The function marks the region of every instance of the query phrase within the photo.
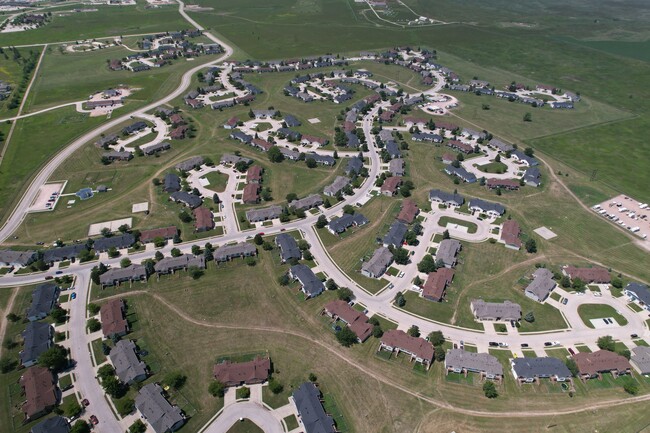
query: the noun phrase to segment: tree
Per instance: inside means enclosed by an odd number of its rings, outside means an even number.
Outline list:
[[[336,283],[335,283],[333,279],[329,278],[326,282],[325,285],[328,290],[334,290],[338,289],[338,287]]]
[[[123,233],[123,234],[128,232],[129,228],[128,224],[123,224],[119,226],[118,229],[119,232]]]
[[[129,258],[125,257],[126,258],[121,259],[120,263],[120,267],[122,268],[126,268],[130,266],[131,266],[131,261]]]
[[[343,300],[347,302],[349,302],[353,297],[354,296],[352,290],[346,287],[342,287],[338,289],[338,294],[337,292],[338,299]]]
[[[185,223],[188,223],[192,221],[192,218],[188,212],[184,210],[182,210],[179,214],[178,216],[181,221]]]
[[[113,366],[109,364],[104,365],[98,369],[98,376],[102,381],[106,378],[113,376],[114,376],[115,372]]]
[[[420,335],[420,331],[418,326],[414,325],[413,325],[407,330],[407,334],[413,337],[419,337]]]
[[[178,257],[182,255],[182,252],[177,248],[172,248],[172,250],[170,252],[172,257]]]
[[[204,273],[204,271],[197,266],[191,266],[187,269],[189,274],[194,280],[198,280]]]
[[[54,319],[57,324],[60,324],[65,322],[67,317],[67,313],[66,310],[58,306],[56,306],[50,311],[50,316]]]
[[[349,347],[354,344],[358,342],[356,334],[346,325],[339,331],[336,334],[337,339],[340,344],[345,347]]]
[[[535,320],[534,313],[531,311],[524,316],[524,320],[530,323],[533,323]]]
[[[251,394],[250,388],[244,386],[238,389],[237,390],[237,398],[246,399],[250,398],[250,394]]]
[[[158,261],[162,260],[164,257],[164,256],[161,251],[156,251],[154,255],[155,260]]]
[[[565,364],[571,373],[574,377],[578,375],[579,371],[579,370],[575,361],[573,358],[567,358],[565,362]]]
[[[434,346],[441,346],[445,341],[444,334],[440,331],[432,331],[428,336],[428,341]]]
[[[611,280],[611,285],[616,288],[620,288],[619,289],[623,287],[623,280],[620,278],[616,277]]]
[[[116,376],[109,376],[102,380],[101,384],[103,388],[107,394],[114,398],[119,398],[124,394],[125,388],[123,384],[119,380]]]
[[[284,390],[284,386],[276,379],[274,378],[270,378],[268,386],[270,391],[274,394],[279,394]]]
[[[55,345],[44,352],[39,356],[38,361],[40,366],[48,368],[54,372],[58,372],[64,370],[68,366],[68,362],[67,351],[63,346]]]
[[[528,147],[527,146],[524,150],[524,154],[529,157],[533,157],[534,155],[534,150],[532,148]]]
[[[87,327],[90,332],[96,332],[100,330],[101,328],[101,322],[95,318],[92,318],[87,321]]]
[[[165,375],[163,382],[167,385],[174,389],[179,389],[185,384],[187,377],[176,370]]]
[[[351,205],[346,205],[343,207],[343,211],[346,215],[347,214],[353,215],[355,212],[355,210],[353,206]]]
[[[435,261],[432,255],[430,254],[426,254],[428,255],[425,255],[420,263],[418,263],[417,268],[419,272],[426,273],[434,272],[437,268]]]
[[[264,240],[261,234],[259,233],[257,233],[254,237],[254,243],[259,246],[260,244],[261,246],[264,242]]]
[[[607,350],[613,352],[615,351],[615,344],[614,340],[612,336],[606,335],[607,336],[602,336],[597,340],[597,344],[599,348],[603,350]]]
[[[586,289],[585,284],[580,278],[574,278],[572,282],[572,287],[575,291],[583,293]]]
[[[310,244],[304,239],[302,239],[298,241],[298,247],[301,251],[305,251],[309,249],[310,248]]]
[[[11,322],[15,323],[16,322],[21,318],[16,314],[12,312],[8,314],[7,314],[6,318]]]
[[[191,250],[192,254],[196,256],[197,256],[201,254],[201,249],[199,245],[192,245]]]
[[[285,196],[286,201],[289,203],[298,199],[298,197],[296,193],[290,193]]]
[[[311,372],[308,377],[309,381],[312,382],[316,382],[317,380],[317,376],[312,372]]]
[[[120,254],[117,248],[115,247],[110,247],[107,252],[109,258],[115,258],[119,256]]]
[[[277,163],[281,162],[284,158],[284,157],[279,147],[275,146],[273,146],[269,149],[268,154],[269,160],[272,162]]]
[[[249,266],[251,266],[251,267],[256,265],[256,261],[254,257],[250,256],[245,259],[245,263]]]
[[[15,369],[17,365],[17,363],[14,359],[7,357],[2,357],[4,358],[0,358],[0,373],[5,374]]]
[[[634,395],[638,394],[639,388],[637,382],[633,380],[635,379],[629,378],[628,377],[623,386],[625,392],[629,394]]]
[[[450,236],[448,230],[445,230],[442,235],[443,240],[450,239]]]
[[[495,385],[494,382],[487,380],[483,385],[483,389],[484,395],[488,398],[492,399],[498,397],[498,393]]]
[[[623,349],[616,352],[621,356],[625,357],[626,359],[630,360],[631,356],[631,354],[630,350],[626,349]]]
[[[162,236],[161,238],[160,236],[153,239],[154,246],[157,248],[160,248],[166,245],[166,241]]]
[[[561,277],[560,284],[563,288],[568,288],[571,286],[571,282],[569,277],[566,275],[564,275]]]
[[[90,433],[91,429],[89,423],[83,420],[77,420],[70,431],[70,433]]]
[[[394,300],[395,304],[399,307],[404,307],[406,303],[406,299],[405,298],[401,292],[400,292],[395,296]]]
[[[305,162],[306,162],[307,167],[311,169],[311,168],[315,168],[317,165],[317,163],[315,159],[310,157],[311,158],[307,158]]]
[[[402,265],[404,265],[408,263],[409,259],[409,252],[405,249],[401,247],[394,249],[393,254],[395,263]]]
[[[208,388],[208,392],[214,397],[223,397],[225,392],[226,388],[224,384],[217,380],[212,382],[211,382]]]
[[[147,426],[139,419],[137,419],[129,428],[128,433],[145,433],[147,429]]]
[[[328,223],[327,218],[325,215],[320,215],[316,223],[316,227],[320,229],[320,228],[324,228]]]
[[[100,310],[100,306],[94,303],[89,303],[87,306],[88,311],[93,315],[96,315]]]
[[[537,252],[537,248],[535,239],[531,238],[528,238],[525,243],[525,247],[527,252],[532,254]]]
[[[528,112],[524,114],[523,119],[524,122],[532,122],[532,114],[529,112]]]

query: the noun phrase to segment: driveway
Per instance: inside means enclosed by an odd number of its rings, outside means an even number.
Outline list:
[[[259,427],[266,433],[284,433],[284,429],[281,423],[273,416],[272,412],[267,409],[259,403],[248,401],[231,404],[224,408],[222,412],[202,433],[227,433],[232,426],[242,418],[249,419]]]

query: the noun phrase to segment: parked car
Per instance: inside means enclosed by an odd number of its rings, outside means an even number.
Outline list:
[[[90,418],[90,420],[93,425],[97,425],[99,423],[98,419],[95,415],[91,415]]]
[[[88,399],[83,399],[82,402],[81,402],[84,407],[88,407],[90,404]]]
[[[64,272],[60,270],[59,270],[54,273],[57,275],[61,274]]]
[[[545,347],[549,347],[553,346],[553,343],[551,342],[545,342],[544,345]]]
[[[46,275],[45,280],[49,280],[53,279],[53,276],[47,276]]]
[[[492,347],[498,347],[499,345],[499,343],[495,342],[489,342],[489,346]]]
[[[631,334],[631,338],[638,338],[638,334],[634,333],[635,334]]]
[[[568,350],[571,355],[575,355],[575,351],[571,348],[568,348]]]
[[[70,297],[72,300],[76,299],[77,295],[76,297],[76,292],[72,292],[74,293],[71,293]]]
[[[526,343],[522,343],[521,346],[521,348],[528,348],[529,346],[530,345]]]
[[[567,305],[568,301],[567,297],[566,299],[565,297],[562,301],[563,306],[564,305]]]
[[[507,347],[510,345],[507,343],[501,342],[497,345],[499,345],[499,347]]]
[[[516,324],[514,320],[511,320],[510,323],[512,328],[515,328],[516,326]]]

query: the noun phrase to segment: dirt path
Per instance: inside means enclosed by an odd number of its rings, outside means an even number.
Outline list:
[[[325,343],[300,332],[275,327],[255,326],[246,326],[212,323],[198,320],[193,318],[160,296],[146,291],[134,291],[113,296],[103,299],[107,299],[144,294],[149,295],[172,311],[184,320],[197,326],[215,329],[224,329],[244,331],[267,332],[291,336],[307,340],[323,349],[362,373],[376,380],[381,383],[401,391],[431,405],[454,412],[472,416],[489,418],[504,417],[520,418],[525,417],[542,417],[573,414],[600,409],[607,409],[632,403],[650,401],[650,394],[635,397],[607,400],[594,403],[590,402],[568,409],[541,411],[492,412],[460,408],[411,390],[375,372],[358,365],[356,361],[340,350],[331,347]]]
[[[14,302],[16,297],[18,293],[18,288],[16,287],[12,289],[12,293],[8,301],[6,308],[1,312],[2,316],[0,323],[0,342],[4,342],[5,335],[7,327],[8,321],[6,315],[12,311]],[[0,348],[0,354],[1,356],[4,346],[3,344]]]

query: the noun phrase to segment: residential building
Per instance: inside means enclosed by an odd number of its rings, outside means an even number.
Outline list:
[[[175,169],[186,172],[191,170],[200,168],[204,163],[204,158],[200,156],[195,156],[175,165]]]
[[[360,213],[356,212],[353,214],[344,213],[341,217],[332,219],[328,224],[327,228],[329,232],[335,235],[345,232],[348,228],[353,227],[361,226],[367,224],[369,221]]]
[[[112,248],[118,249],[123,249],[131,247],[135,242],[135,237],[130,233],[123,234],[109,237],[105,237],[94,240],[93,247],[96,252],[105,252]]]
[[[563,268],[563,273],[568,276],[573,280],[577,278],[586,284],[609,284],[611,281],[611,277],[609,272],[607,269],[597,266],[589,268],[585,267],[579,268],[570,265]]]
[[[614,378],[624,374],[631,374],[631,366],[627,358],[611,351],[603,350],[599,350],[592,353],[580,352],[573,355],[573,358],[579,371],[579,377],[585,380],[595,378],[602,380],[603,373],[611,373]]]
[[[443,267],[438,269],[434,272],[430,272],[426,281],[422,289],[422,297],[435,302],[440,302],[443,300],[447,286],[452,282],[454,274],[454,269]]]
[[[533,274],[533,281],[525,288],[525,295],[530,298],[538,302],[544,302],[556,286],[556,283],[553,279],[553,273],[545,268],[538,268]]]
[[[404,167],[404,160],[401,158],[396,158],[389,161],[389,166],[388,170],[394,178],[395,177],[399,177],[404,176],[405,172]]]
[[[326,196],[330,196],[330,197],[338,195],[345,187],[349,185],[350,179],[347,177],[341,176],[337,176],[333,182],[333,183],[325,187],[323,192]]]
[[[286,233],[282,233],[277,235],[275,239],[275,244],[279,247],[280,253],[281,262],[284,263],[293,259],[298,260],[302,258],[302,254],[294,237]]]
[[[521,232],[519,225],[516,221],[511,219],[504,222],[501,227],[500,238],[499,242],[505,244],[507,248],[518,250],[521,248],[522,243],[519,237]]]
[[[511,155],[514,160],[519,162],[523,165],[531,167],[539,165],[539,161],[533,157],[527,155],[523,152],[517,149],[513,151]]]
[[[490,303],[486,302],[481,299],[476,299],[471,301],[471,310],[475,318],[480,321],[519,321],[521,317],[521,309],[520,305],[509,301],[505,301],[501,303]]]
[[[4,250],[0,250],[0,266],[6,266],[10,267],[14,266],[27,266],[32,263],[36,260],[36,252],[31,250],[22,251]]]
[[[323,200],[319,194],[313,194],[304,198],[295,200],[289,203],[290,207],[297,210],[301,210],[305,211],[319,206],[323,204]]]
[[[498,203],[489,202],[481,199],[474,198],[469,201],[469,207],[470,211],[484,213],[491,217],[496,218],[504,214],[505,212],[505,207]]]
[[[176,192],[181,190],[181,182],[179,176],[173,173],[169,173],[165,175],[163,182],[163,191],[170,193]]]
[[[511,145],[503,142],[497,138],[493,138],[488,142],[488,146],[492,147],[502,152],[510,152],[514,150],[514,146]]]
[[[394,196],[397,192],[399,187],[402,183],[402,178],[398,176],[392,176],[385,179],[380,189],[381,194],[388,196]]]
[[[191,194],[185,191],[178,191],[171,194],[170,197],[171,200],[184,205],[192,209],[199,207],[202,203],[202,199],[199,195]]]
[[[528,357],[510,359],[513,375],[519,383],[532,383],[537,382],[541,379],[546,378],[559,382],[571,381],[572,374],[567,367],[564,362],[557,358],[551,357],[538,357],[534,358]]]
[[[205,261],[204,256],[194,256],[190,254],[186,254],[176,257],[165,257],[154,265],[155,271],[159,274],[164,274],[173,273],[178,270],[186,270],[190,267],[194,266],[200,269],[205,269]]]
[[[358,175],[363,167],[363,160],[357,156],[354,157],[349,159],[346,168],[345,173],[349,176]]]
[[[185,419],[181,411],[177,406],[173,406],[167,401],[163,395],[163,389],[157,383],[150,383],[141,388],[135,399],[135,407],[148,422],[151,426],[155,433],[164,433],[173,432],[177,430],[185,423]]]
[[[220,158],[220,163],[226,165],[235,165],[239,162],[243,162],[249,165],[253,162],[251,159],[242,157],[236,155],[230,154],[225,154]]]
[[[168,226],[170,227],[159,228],[147,230],[142,231],[139,238],[140,242],[145,243],[153,242],[157,238],[161,238],[165,240],[173,239],[178,233],[178,228],[175,226]]]
[[[643,375],[650,374],[650,347],[642,346],[638,346],[632,349],[632,353],[631,360],[639,373]]]
[[[467,183],[475,183],[477,179],[473,173],[468,172],[465,168],[461,167],[455,167],[450,164],[445,167],[444,171],[449,175],[457,177]]]
[[[216,262],[224,262],[229,261],[235,258],[238,258],[254,256],[257,254],[257,248],[253,245],[249,243],[245,242],[240,242],[233,245],[225,245],[218,248],[214,251],[213,255]]]
[[[208,231],[214,229],[215,225],[214,221],[214,217],[211,210],[205,207],[201,206],[200,207],[193,209],[194,221],[195,232],[203,232]]]
[[[390,352],[395,352],[397,357],[401,351],[411,356],[411,361],[419,362],[424,365],[428,371],[433,360],[434,350],[433,345],[425,339],[417,337],[413,337],[409,335],[404,331],[391,329],[385,332],[381,338],[379,350],[386,350]]]
[[[289,271],[290,277],[295,280],[298,280],[301,285],[301,289],[308,299],[320,295],[324,290],[324,286],[322,281],[318,279],[311,269],[307,266],[303,264],[298,264],[291,267]]]
[[[255,165],[253,165],[248,168],[246,175],[246,179],[247,183],[253,183],[258,184],[262,183],[262,176],[263,170],[261,166]]]
[[[418,215],[420,210],[417,205],[413,200],[409,199],[405,199],[402,204],[401,210],[396,219],[401,222],[406,224],[410,224],[414,221],[416,216]]]
[[[429,193],[429,201],[441,203],[447,206],[462,206],[464,202],[464,198],[462,195],[455,193],[450,193],[446,192],[436,189],[432,189]]]
[[[100,284],[102,287],[118,285],[123,282],[146,281],[147,277],[146,269],[143,265],[133,264],[125,268],[112,268],[100,275]]]
[[[381,247],[375,250],[371,258],[366,262],[364,262],[361,268],[361,273],[365,276],[371,278],[380,278],[388,268],[393,261],[393,255],[387,247]]]
[[[446,145],[452,148],[465,154],[470,154],[474,152],[474,147],[471,145],[458,140],[449,140]]]
[[[125,317],[126,305],[122,299],[113,299],[103,304],[100,309],[100,319],[102,326],[102,331],[104,338],[111,338],[115,336],[119,337],[127,334],[129,330],[129,324]]]
[[[406,225],[400,221],[396,221],[391,224],[388,232],[383,239],[383,244],[385,248],[391,245],[396,248],[401,247],[404,241],[405,235],[408,229]]]
[[[50,283],[45,283],[36,287],[32,293],[32,301],[30,307],[28,308],[26,316],[29,321],[36,321],[44,318],[49,314],[56,304],[60,292],[57,285]]]
[[[279,218],[282,213],[282,207],[275,205],[264,208],[256,209],[246,211],[246,217],[249,222],[252,223],[270,220],[274,219]]]
[[[60,261],[69,260],[78,256],[82,251],[87,249],[86,244],[72,244],[61,247],[45,250],[43,253],[43,262],[50,263]]]
[[[108,357],[115,370],[115,372],[120,381],[128,385],[143,381],[147,376],[147,369],[146,364],[138,359],[136,352],[136,344],[131,340],[119,340],[111,350]]]
[[[215,364],[213,370],[213,374],[214,378],[226,386],[231,387],[245,385],[250,385],[263,383],[267,381],[271,370],[271,363],[269,357],[263,358],[257,357],[251,361],[234,363],[228,360]]]
[[[456,266],[457,260],[457,256],[458,252],[462,249],[462,244],[458,240],[452,239],[443,239],[439,244],[436,253],[436,261],[442,261],[442,262],[446,268],[452,268]]]
[[[346,324],[357,336],[358,342],[363,343],[372,333],[374,326],[368,323],[369,318],[365,314],[354,309],[346,302],[342,300],[333,300],[326,304],[323,311],[331,318],[340,320]]]
[[[146,156],[147,155],[153,155],[161,151],[170,149],[172,145],[168,142],[162,142],[156,144],[150,145],[145,148],[142,149]]]
[[[55,417],[48,418],[41,422],[35,425],[31,428],[30,433],[70,433],[71,427],[67,419],[61,416],[53,416]]]
[[[541,184],[541,175],[540,171],[538,167],[529,167],[525,172],[523,178],[525,184],[530,186],[537,187]]]
[[[498,380],[503,379],[503,366],[496,357],[486,353],[476,353],[464,351],[463,349],[448,349],[445,358],[445,363],[446,375],[450,372],[461,373],[467,376],[467,372],[479,373],[482,379],[484,378]]]
[[[259,203],[260,199],[259,192],[261,186],[257,183],[247,183],[244,188],[242,195],[242,202],[245,204],[255,204]]]
[[[53,328],[49,323],[37,322],[28,322],[26,328],[22,333],[23,343],[23,347],[19,354],[22,367],[30,367],[33,365],[37,364],[39,356],[46,351],[52,346],[52,340],[54,333]]]
[[[632,301],[636,302],[640,305],[646,310],[650,311],[650,292],[649,288],[645,285],[637,282],[631,282],[627,284],[624,290],[624,294],[629,297]]]
[[[61,398],[61,393],[57,386],[52,373],[49,369],[42,367],[33,367],[25,370],[20,378],[19,383],[23,390],[25,397],[25,402],[22,404],[21,409],[25,416],[25,422],[33,421],[50,412],[59,402]]]
[[[106,152],[102,154],[102,158],[106,158],[110,161],[128,161],[132,159],[134,155],[130,152],[126,151],[117,151],[113,150],[113,151]]]
[[[333,418],[325,413],[321,398],[321,393],[314,383],[310,382],[305,382],[293,392],[292,397],[296,407],[299,419],[304,427],[306,433],[336,433],[337,431]]]
[[[511,190],[518,190],[520,186],[520,182],[518,180],[510,179],[505,179],[489,178],[486,182],[486,187],[491,190],[498,189]]]

